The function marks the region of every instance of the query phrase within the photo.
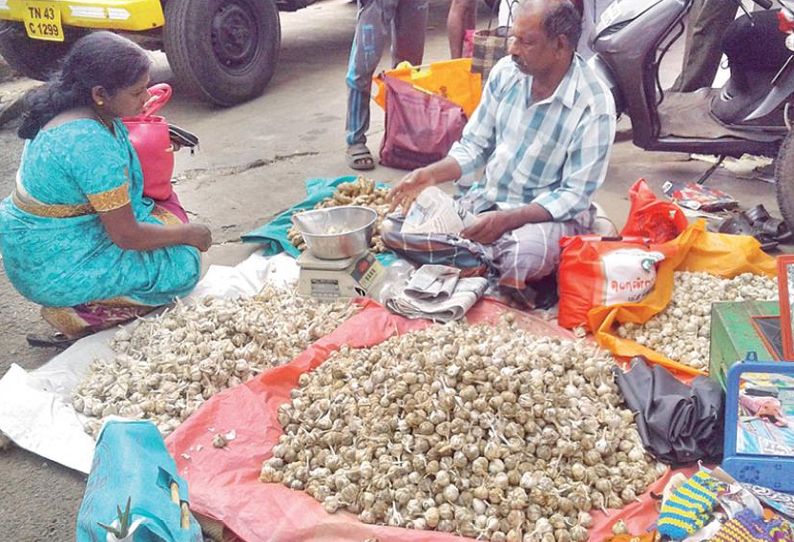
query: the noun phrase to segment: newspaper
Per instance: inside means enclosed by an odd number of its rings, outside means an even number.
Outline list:
[[[442,265],[427,264],[414,271],[404,291],[410,296],[419,299],[448,299],[454,291],[459,279],[460,269]]]
[[[461,231],[475,222],[476,218],[473,214],[461,208],[452,197],[436,187],[429,187],[420,193],[411,206],[402,226],[402,232],[408,234],[442,234],[459,235]]]
[[[459,278],[459,270],[441,265],[424,265],[413,273],[412,277],[404,287],[395,289],[385,302],[385,306],[392,311],[412,319],[424,318],[444,323],[461,319],[476,302],[483,297],[488,287],[488,281],[482,277],[466,278]]]

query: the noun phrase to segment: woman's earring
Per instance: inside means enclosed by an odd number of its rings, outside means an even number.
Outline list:
[[[96,102],[99,107],[100,105],[100,107],[104,105],[104,101],[99,101],[97,102]]]

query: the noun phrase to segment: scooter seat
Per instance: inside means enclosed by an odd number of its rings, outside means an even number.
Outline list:
[[[769,94],[771,90],[771,83],[777,72],[760,72],[750,73],[748,79],[755,82],[751,88],[739,88],[734,80],[729,79],[721,91],[713,97],[711,104],[711,113],[717,120],[726,125],[733,126],[784,126],[782,108],[771,115],[751,120],[745,120],[763,101]]]

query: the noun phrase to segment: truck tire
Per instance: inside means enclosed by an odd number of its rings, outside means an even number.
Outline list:
[[[55,42],[29,39],[21,22],[0,21],[0,54],[13,70],[29,78],[45,81],[59,68],[60,62],[68,52],[77,36],[67,34],[65,42]]]
[[[777,201],[780,212],[790,230],[794,231],[794,132],[789,132],[785,138],[779,150],[775,163],[775,180]]]
[[[260,96],[274,73],[280,44],[280,26],[279,13],[273,0],[168,0],[165,4],[164,42],[166,55],[179,83],[192,93],[221,106],[230,106]]]

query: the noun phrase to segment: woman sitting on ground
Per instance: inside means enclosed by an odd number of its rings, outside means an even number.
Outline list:
[[[143,196],[143,178],[140,165],[121,118],[139,115],[147,101],[150,63],[145,51],[131,41],[109,32],[96,32],[76,42],[55,79],[27,97],[19,135],[26,140],[13,194],[0,203],[0,248],[5,269],[12,284],[24,297],[42,306],[42,317],[70,340],[141,315],[190,292],[200,277],[200,254],[211,247],[211,232],[203,225],[190,224],[175,195],[161,202]]]

